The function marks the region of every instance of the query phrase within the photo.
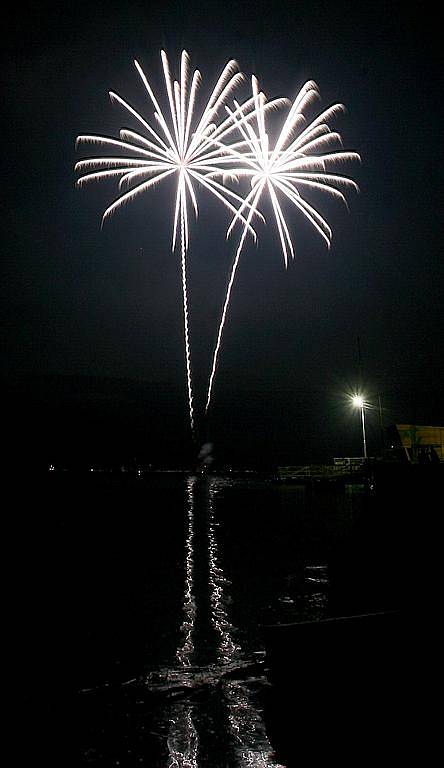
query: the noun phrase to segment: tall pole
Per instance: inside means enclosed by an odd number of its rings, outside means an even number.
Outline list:
[[[358,392],[362,391],[363,382],[362,384],[362,372],[361,351],[360,338],[361,337],[357,336],[357,341],[358,363]]]
[[[364,405],[362,405],[361,408],[362,429],[363,435],[363,448],[364,458],[367,459],[367,450],[366,441],[365,424]]]
[[[380,428],[381,453],[381,456],[384,456],[385,443],[384,436],[384,426],[382,408],[382,403],[381,396],[379,393],[378,396],[379,416]]]

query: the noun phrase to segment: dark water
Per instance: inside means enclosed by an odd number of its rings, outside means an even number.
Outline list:
[[[166,474],[139,478],[107,475],[77,477],[53,473],[29,488],[26,515],[16,522],[15,582],[18,587],[15,614],[18,679],[24,706],[25,753],[44,754],[62,766],[70,762],[79,766],[144,766],[155,768],[225,768],[279,765],[268,737],[263,715],[263,693],[268,684],[262,627],[267,624],[300,621],[391,607],[396,601],[392,578],[398,567],[394,560],[389,584],[386,571],[367,580],[361,578],[362,552],[357,553],[355,542],[371,501],[358,489],[311,492],[301,487],[279,486],[267,480],[236,480]]]

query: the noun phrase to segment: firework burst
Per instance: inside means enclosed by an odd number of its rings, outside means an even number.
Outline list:
[[[286,198],[307,220],[330,248],[332,230],[320,212],[304,198],[304,192],[311,190],[322,192],[347,204],[344,192],[358,189],[357,184],[351,179],[335,171],[337,166],[360,158],[357,153],[343,151],[340,134],[330,130],[329,122],[344,110],[343,104],[336,104],[323,111],[312,122],[307,121],[306,113],[313,103],[319,99],[319,89],[313,81],[306,82],[290,107],[273,148],[271,148],[265,122],[268,105],[264,94],[259,91],[257,79],[252,76],[252,98],[247,103],[247,110],[235,101],[235,110],[226,107],[230,119],[241,134],[245,151],[234,145],[226,145],[224,166],[237,179],[244,177],[250,178],[251,188],[233,218],[227,233],[228,237],[236,223],[245,215],[245,221],[230,275],[215,347],[207,395],[206,412],[210,405],[214,380],[225,322],[236,272],[252,216],[257,212],[262,196],[268,192],[278,232],[284,261],[287,268],[289,257],[294,258],[294,249],[289,229],[279,199]],[[254,122],[249,113],[251,100],[254,105]],[[218,145],[218,139],[213,136],[209,140]],[[216,177],[222,172],[216,169],[213,173]]]
[[[214,121],[223,105],[243,79],[234,60],[229,61],[223,70],[203,110],[197,114],[196,101],[201,79],[200,73],[196,69],[190,79],[190,61],[187,52],[182,51],[179,80],[173,81],[166,53],[162,51],[161,57],[167,95],[169,114],[167,119],[139,63],[134,62],[141,80],[154,108],[155,128],[125,100],[113,91],[109,93],[112,102],[118,103],[143,129],[142,133],[124,128],[120,130],[119,139],[95,135],[82,135],[77,138],[77,144],[91,144],[118,151],[119,156],[102,156],[80,160],[75,167],[82,174],[76,183],[81,187],[90,182],[111,178],[118,179],[119,190],[123,193],[103,212],[102,225],[115,211],[169,177],[176,177],[176,186],[173,225],[172,248],[174,252],[180,239],[185,348],[189,409],[191,428],[194,434],[194,415],[188,313],[187,269],[186,257],[189,245],[189,208],[191,204],[197,217],[198,211],[196,184],[211,193],[228,208],[255,238],[255,232],[251,225],[252,215],[247,221],[243,214],[243,199],[215,179],[219,167],[218,163],[226,152],[222,141],[235,127],[230,115],[217,127]],[[254,100],[250,99],[241,116],[246,125],[254,112]],[[232,145],[232,151],[243,149],[244,140]],[[210,135],[218,145],[208,141]]]

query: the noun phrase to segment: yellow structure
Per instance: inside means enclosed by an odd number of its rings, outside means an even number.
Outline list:
[[[436,426],[426,426],[402,424],[397,424],[396,426],[402,445],[406,452],[410,460],[417,461],[419,450],[424,449],[433,448],[439,457],[440,461],[444,461],[444,427]]]

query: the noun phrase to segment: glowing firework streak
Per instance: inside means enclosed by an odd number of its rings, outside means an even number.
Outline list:
[[[80,187],[89,182],[110,178],[119,179],[119,190],[126,190],[103,212],[102,223],[125,204],[174,174],[177,179],[173,225],[172,248],[173,252],[180,237],[185,348],[190,422],[194,433],[194,415],[188,313],[186,258],[189,244],[189,228],[188,205],[190,201],[197,217],[198,205],[194,186],[196,182],[217,197],[255,237],[250,215],[248,223],[236,206],[243,203],[243,199],[216,180],[220,160],[225,159],[226,151],[221,140],[235,128],[230,117],[217,127],[214,122],[220,109],[243,79],[234,60],[229,61],[223,70],[200,117],[196,118],[196,99],[201,78],[198,69],[189,77],[189,57],[186,51],[181,52],[180,82],[172,80],[167,55],[162,51],[161,56],[170,116],[168,121],[139,63],[134,61],[136,68],[155,110],[156,129],[126,101],[114,92],[110,92],[110,99],[124,108],[143,128],[143,135],[132,130],[120,129],[119,139],[93,135],[80,135],[76,142],[98,145],[124,153],[117,157],[105,156],[81,160],[76,165],[76,170],[83,172],[77,183]],[[250,100],[242,117],[246,124],[254,111],[254,102]],[[217,147],[207,139],[211,135],[219,143]],[[242,149],[242,141],[233,147]]]
[[[343,191],[351,189],[358,191],[358,185],[351,179],[340,174],[331,172],[336,165],[353,160],[360,160],[358,153],[342,151],[340,133],[330,131],[329,121],[344,110],[343,104],[336,104],[325,110],[309,123],[305,115],[308,108],[319,96],[318,86],[312,81],[308,81],[302,88],[289,110],[273,149],[269,148],[269,137],[265,127],[265,117],[267,109],[266,97],[258,89],[257,79],[253,76],[252,85],[256,130],[252,125],[251,115],[246,114],[244,108],[235,101],[235,111],[226,107],[228,114],[236,125],[248,150],[244,152],[237,147],[227,145],[225,164],[231,159],[233,175],[237,178],[244,176],[251,179],[251,189],[235,215],[227,232],[227,237],[236,223],[245,212],[246,218],[230,275],[215,347],[207,397],[206,412],[210,405],[214,380],[225,322],[236,272],[250,222],[257,209],[264,191],[268,192],[276,223],[285,264],[287,268],[289,255],[294,259],[294,250],[287,223],[279,201],[280,196],[287,198],[310,223],[330,248],[332,232],[326,220],[302,195],[305,190],[322,191],[347,204]]]

